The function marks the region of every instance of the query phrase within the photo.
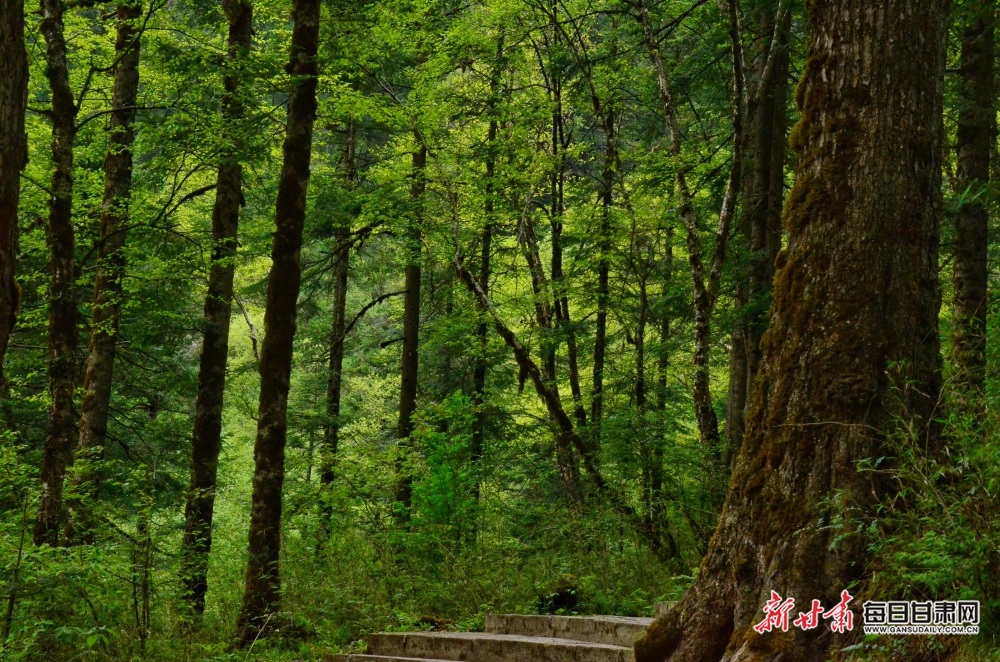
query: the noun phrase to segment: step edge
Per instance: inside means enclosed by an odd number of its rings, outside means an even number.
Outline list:
[[[529,643],[555,643],[560,645],[599,648],[610,650],[632,650],[632,647],[566,638],[567,637],[546,637],[527,635],[520,635],[479,632],[458,632],[436,631],[426,632],[417,631],[413,632],[386,632],[374,633],[371,637],[403,638],[405,644],[405,638],[411,636],[421,638],[444,639],[451,636],[459,640],[474,640],[476,635],[483,635],[497,641],[515,641]]]

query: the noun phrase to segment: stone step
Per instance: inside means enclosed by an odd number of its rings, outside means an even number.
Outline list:
[[[657,602],[654,607],[654,618],[659,618],[666,615],[666,613],[676,605],[678,601],[666,601],[664,602]]]
[[[328,654],[323,656],[323,662],[448,662],[443,660],[432,660],[425,658],[420,658],[363,654]]]
[[[581,616],[493,614],[486,616],[485,631],[494,634],[557,638],[627,647],[631,647],[645,632],[649,625],[653,622],[653,618],[610,616]]]
[[[368,655],[412,657],[410,658],[475,662],[634,662],[633,648],[559,638],[468,632],[412,632],[408,633],[376,633],[368,639]]]

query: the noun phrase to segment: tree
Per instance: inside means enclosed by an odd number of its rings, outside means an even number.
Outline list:
[[[110,408],[120,313],[124,300],[123,281],[125,274],[125,244],[128,230],[133,162],[131,147],[135,136],[134,124],[138,91],[142,1],[124,0],[117,7],[117,35],[115,46],[114,78],[109,128],[109,143],[104,162],[104,191],[100,217],[100,231],[91,319],[91,333],[84,374],[78,444],[75,457],[89,463],[103,454]],[[93,527],[89,503],[78,495],[69,502],[65,535],[68,542],[73,541],[77,533],[88,538]],[[99,482],[99,472],[89,466],[82,467],[75,481],[78,494],[94,490]]]
[[[24,41],[24,11],[23,0],[6,0],[0,10],[0,23],[4,37],[0,46],[0,56],[4,64],[4,73],[0,82],[0,174],[0,398],[7,399],[7,384],[3,366],[11,333],[13,329],[20,300],[20,290],[15,279],[18,244],[18,205],[20,190],[20,174],[27,162],[28,155],[27,138],[25,131],[25,115],[28,87],[28,64]]]
[[[702,254],[699,216],[695,206],[686,168],[677,163],[674,177],[680,204],[680,213],[685,229],[692,280],[695,326],[695,336],[693,388],[694,407],[701,441],[714,458],[719,455],[718,418],[713,406],[710,388],[710,367],[712,316],[718,299],[722,269],[726,256],[732,222],[736,209],[738,191],[742,177],[744,138],[743,123],[745,96],[743,52],[737,2],[730,0],[727,4],[727,18],[732,67],[733,158],[719,215],[714,247],[707,269]],[[678,160],[682,153],[682,137],[669,76],[663,57],[648,2],[644,0],[638,0],[634,9],[642,31],[645,46],[656,75],[659,101],[663,112],[670,156]]]
[[[412,178],[410,196],[413,207],[413,217],[409,220],[406,235],[408,257],[405,269],[405,285],[400,372],[401,376],[397,433],[399,452],[396,471],[395,500],[398,511],[396,515],[400,522],[407,523],[412,502],[412,489],[413,477],[408,462],[412,444],[410,438],[414,428],[413,416],[416,410],[418,383],[421,274],[421,250],[424,197],[426,186],[425,172],[428,152],[423,135],[418,131],[413,131],[417,145],[412,155]]]
[[[775,7],[771,3],[759,8],[755,21],[757,30],[764,38],[750,72],[750,86],[756,91],[748,109],[746,172],[741,198],[740,234],[749,253],[749,268],[740,281],[736,302],[744,308],[732,333],[730,359],[730,378],[726,409],[727,464],[731,464],[740,446],[746,405],[760,360],[760,339],[767,325],[775,258],[781,246],[781,215],[784,198],[784,176],[786,148],[790,26],[791,11],[779,1]]]
[[[957,191],[963,198],[955,217],[954,276],[954,353],[960,381],[967,389],[974,411],[982,412],[986,363],[987,260],[989,224],[986,186],[990,180],[991,159],[996,148],[997,123],[995,105],[995,25],[996,1],[986,0],[967,5],[965,11],[969,14],[963,27],[959,69],[959,92],[957,138]]]
[[[348,330],[346,320],[346,304],[350,266],[351,232],[350,221],[341,219],[334,229],[334,250],[332,320],[330,335],[324,430],[324,445],[322,455],[320,479],[323,486],[331,486],[335,477],[334,470],[341,426],[341,403],[343,387],[343,371],[344,345]],[[354,122],[348,122],[345,132],[343,181],[345,190],[352,190],[357,176],[356,168],[357,128]],[[329,520],[332,514],[328,506],[324,506],[322,543],[328,535]]]
[[[243,60],[252,46],[252,7],[249,0],[223,0],[222,4],[228,24],[227,58],[230,69],[225,78],[224,113],[230,129],[233,147],[224,154],[217,173],[216,196],[212,214],[212,260],[204,308],[204,325],[192,445],[191,476],[185,511],[185,530],[183,543],[181,576],[193,613],[199,615],[204,611],[219,453],[221,449],[223,402],[228,354],[239,215],[244,202],[241,139],[242,133],[237,123],[243,115],[241,73]]]
[[[771,590],[802,600],[816,598],[835,605],[841,591],[866,577],[864,529],[877,499],[893,492],[885,473],[862,470],[888,454],[887,437],[905,429],[900,418],[910,418],[919,444],[935,445],[932,417],[940,387],[937,319],[940,302],[937,277],[943,65],[949,2],[942,0],[914,3],[896,0],[884,3],[814,2],[807,5],[811,34],[806,68],[796,99],[803,116],[791,137],[798,154],[797,179],[783,215],[790,242],[778,261],[771,324],[763,339],[763,358],[750,402],[746,431],[722,514],[695,583],[677,606],[654,624],[636,647],[636,662],[736,659],[820,660],[842,637],[819,631],[759,634],[751,628]]]
[[[275,224],[268,281],[264,339],[261,352],[260,368],[261,386],[259,400],[248,558],[241,610],[237,622],[237,639],[240,646],[250,645],[266,628],[273,615],[280,607],[280,575],[279,571],[282,501],[287,423],[287,408],[301,271],[300,256],[309,179],[313,129],[317,107],[317,57],[319,34],[320,0],[296,0],[292,16],[294,25],[287,71],[293,78],[283,148],[283,161],[275,210]]]
[[[67,464],[72,453],[77,430],[74,415],[74,392],[77,380],[78,316],[76,285],[75,233],[72,216],[74,148],[77,130],[76,123],[78,110],[70,84],[61,2],[45,0],[42,4],[43,19],[40,27],[46,41],[46,71],[52,96],[52,134],[51,149],[53,168],[48,224],[46,236],[50,254],[51,270],[48,329],[50,411],[43,461],[40,473],[42,488],[34,534],[35,545],[58,543],[64,478]]]

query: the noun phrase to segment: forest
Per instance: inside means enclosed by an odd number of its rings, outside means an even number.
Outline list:
[[[355,660],[373,633],[480,632],[490,614],[655,617],[620,659],[631,662],[1000,661],[1000,297],[995,0],[0,0],[0,660]],[[862,630],[862,602],[978,601],[978,635],[881,636]],[[784,595],[834,606],[850,592],[854,628],[754,627]]]

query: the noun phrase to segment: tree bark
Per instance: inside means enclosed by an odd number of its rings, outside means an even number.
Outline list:
[[[470,451],[470,458],[473,474],[473,497],[477,504],[481,501],[482,461],[484,454],[487,413],[485,409],[486,379],[489,365],[488,359],[489,325],[484,318],[477,327],[478,350],[473,371],[473,402],[476,408],[476,414],[473,424]],[[491,260],[493,225],[495,210],[495,171],[496,161],[495,144],[499,126],[495,115],[499,82],[498,77],[495,72],[491,82],[491,97],[488,109],[490,116],[487,133],[485,172],[485,189],[484,210],[485,222],[481,238],[479,270],[479,282],[484,293],[488,296],[491,273]],[[498,59],[502,52],[502,39],[498,44]],[[473,538],[478,534],[478,525],[473,528]]]
[[[912,428],[921,437],[912,443],[934,445],[932,418],[940,390],[938,324],[940,297],[937,281],[943,76],[948,0],[867,2],[862,0],[809,2],[810,46],[797,101],[803,115],[791,138],[799,156],[796,181],[783,215],[790,242],[778,260],[771,325],[763,339],[763,358],[751,398],[746,431],[719,524],[693,586],[678,605],[655,623],[636,647],[636,662],[710,660],[819,660],[851,638],[826,629],[758,634],[752,629],[771,590],[804,603],[813,598],[836,605],[843,589],[865,580],[867,549],[863,534],[880,498],[892,497],[893,487],[885,473],[860,471],[857,463],[891,455],[886,436]],[[907,429],[899,417],[913,419]]]
[[[743,131],[742,127],[744,95],[743,59],[738,10],[735,0],[731,0],[726,4],[733,73],[733,154],[732,163],[715,234],[715,245],[707,269],[703,258],[699,219],[684,168],[676,168],[675,179],[681,216],[686,232],[686,241],[692,277],[695,336],[693,391],[694,406],[701,442],[708,450],[712,459],[710,470],[715,470],[715,457],[720,455],[718,420],[712,401],[710,386],[710,361],[712,317],[718,295],[723,264],[725,260],[732,221],[736,207],[738,189],[742,178],[743,152]],[[646,0],[640,0],[637,9],[646,47],[657,77],[659,98],[663,112],[670,154],[676,158],[682,151],[682,139],[675,111],[669,76],[661,52]]]
[[[261,384],[257,433],[254,452],[255,465],[247,566],[241,611],[237,623],[237,639],[240,646],[247,646],[265,631],[275,612],[280,609],[280,578],[279,569],[282,497],[287,421],[287,407],[301,270],[300,257],[308,187],[313,129],[317,108],[317,56],[319,36],[320,0],[296,0],[294,4],[290,60],[285,70],[293,77],[283,149],[283,161],[276,204],[271,266],[266,299],[265,330],[260,363]]]
[[[414,208],[414,215],[410,222],[407,236],[408,260],[405,270],[405,285],[401,363],[401,380],[397,434],[399,449],[396,470],[395,496],[397,521],[405,525],[409,520],[409,513],[412,503],[412,487],[413,477],[408,464],[412,446],[410,438],[414,428],[413,414],[415,413],[418,387],[421,275],[423,201],[426,185],[425,174],[427,151],[421,136],[417,133],[418,146],[412,157],[412,179],[410,195]]]
[[[761,92],[760,99],[754,99],[748,112],[748,152],[746,160],[750,167],[742,196],[741,229],[750,254],[749,268],[737,299],[743,311],[732,335],[729,388],[726,409],[726,464],[731,468],[742,438],[746,405],[760,360],[760,339],[767,325],[775,258],[781,246],[781,215],[783,199],[787,113],[788,44],[790,36],[789,11],[780,7],[764,9],[757,19],[759,32],[771,35],[757,56],[752,77]]]
[[[4,63],[4,74],[0,79],[0,400],[8,397],[7,383],[4,374],[4,363],[10,335],[14,326],[20,299],[20,290],[15,280],[18,246],[18,210],[20,187],[20,173],[27,164],[28,154],[25,122],[28,82],[28,64],[24,41],[24,0],[6,0],[0,10],[0,24],[4,36],[0,43],[0,57]]]
[[[102,456],[107,430],[120,312],[124,296],[122,287],[125,268],[125,248],[133,162],[131,147],[134,137],[134,119],[139,80],[140,32],[138,19],[142,16],[142,3],[136,0],[124,0],[117,8],[117,32],[112,103],[109,127],[109,145],[103,164],[105,182],[101,213],[89,348],[85,368],[76,458],[84,463],[74,482],[77,496],[69,501],[65,538],[71,544],[78,534],[87,540],[93,527],[89,498],[83,494],[96,492],[100,474],[91,462]]]
[[[555,310],[556,327],[561,332],[556,341],[566,338],[568,375],[574,406],[574,417],[578,428],[582,429],[587,423],[587,416],[582,397],[576,335],[572,323],[563,267],[563,247],[562,243],[563,217],[565,209],[564,194],[566,167],[566,151],[568,144],[564,130],[561,74],[553,64],[551,75],[552,96],[553,104],[551,145],[555,165],[552,172],[550,193],[552,200],[550,208],[551,254],[550,266]],[[554,31],[554,40],[558,47],[560,36],[559,31]]]
[[[334,483],[334,471],[339,442],[344,347],[346,332],[346,304],[350,262],[350,223],[344,222],[335,227],[334,236],[336,253],[333,276],[332,318],[327,379],[326,406],[323,445],[321,456],[320,483],[325,489]],[[347,124],[344,148],[344,189],[352,189],[355,178],[356,126],[352,123]],[[329,505],[324,503],[322,510],[322,533],[319,544],[323,544],[327,540],[332,512]]]
[[[242,187],[242,136],[238,122],[244,111],[240,96],[242,62],[251,48],[252,24],[252,7],[249,0],[223,0],[222,4],[228,23],[228,47],[227,58],[230,69],[225,76],[224,119],[229,124],[233,149],[224,154],[217,175],[216,195],[212,216],[213,252],[204,307],[203,337],[193,431],[190,485],[186,501],[181,576],[186,598],[193,613],[198,616],[204,612],[219,454],[221,449],[222,417],[228,354],[239,215],[244,201]]]
[[[966,389],[971,411],[981,414],[984,406],[987,290],[987,258],[989,216],[985,189],[989,182],[991,158],[996,146],[997,125],[994,97],[995,59],[995,0],[984,0],[968,5],[969,17],[965,25],[962,38],[959,73],[959,101],[957,135],[957,166],[958,192],[966,197],[955,216],[956,232],[954,252],[954,358],[960,385]]]
[[[596,449],[600,446],[601,428],[603,413],[604,370],[607,339],[607,325],[609,294],[611,215],[614,198],[615,167],[617,159],[615,152],[615,115],[613,109],[602,105],[594,94],[593,99],[595,111],[601,114],[605,140],[604,162],[602,169],[600,198],[601,202],[601,218],[599,244],[597,296],[597,307],[593,364],[593,382],[590,419],[591,441]]]
[[[40,27],[46,42],[46,72],[52,96],[52,135],[51,150],[53,166],[52,191],[49,201],[49,216],[46,236],[50,254],[51,272],[49,287],[48,351],[49,355],[48,373],[51,404],[43,459],[40,475],[42,486],[34,532],[35,545],[47,544],[55,546],[58,542],[65,471],[72,452],[76,433],[73,405],[74,391],[77,379],[78,313],[76,289],[75,234],[72,219],[73,185],[73,166],[77,111],[69,81],[66,46],[64,36],[62,3],[56,0],[44,0],[42,7],[43,18]]]

